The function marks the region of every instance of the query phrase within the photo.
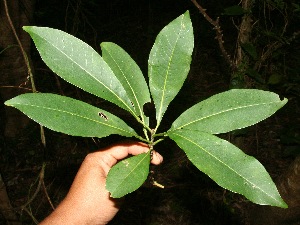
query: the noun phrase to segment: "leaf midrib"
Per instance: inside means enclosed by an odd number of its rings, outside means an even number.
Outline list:
[[[224,163],[224,162],[220,160],[215,156],[209,153],[209,151],[206,151],[205,148],[202,147],[193,141],[186,137],[176,133],[173,133],[176,135],[181,137],[195,145],[201,149],[209,155],[214,158],[222,164],[228,168],[240,177],[245,180],[250,184],[252,188],[256,188],[258,189],[267,196],[276,201],[277,202],[279,202],[277,199],[270,195],[258,186],[240,174],[238,173],[232,168],[228,165]]]
[[[107,49],[106,49],[109,55],[115,63],[117,66],[120,72],[121,72],[127,83],[130,88],[131,91],[137,104],[138,104],[138,106],[140,113],[141,117],[144,123],[144,121],[143,112],[140,104],[134,91],[134,90],[131,85],[124,73],[122,69],[121,71],[121,68],[117,62],[115,60]],[[126,93],[126,90],[125,91]]]
[[[68,56],[68,55],[55,45],[54,45],[42,36],[41,35],[37,35],[40,37],[45,41],[48,43],[64,55],[72,62],[84,71],[89,75],[95,80],[99,83],[101,84],[109,91],[114,95],[115,95],[118,100],[123,103],[132,114],[134,114],[134,113],[130,107],[114,92],[108,87],[103,83],[95,77],[87,70],[75,61],[73,61],[71,57]],[[96,56],[101,57],[96,51]],[[94,48],[93,51],[95,51]],[[126,94],[126,91],[125,92]]]
[[[121,183],[120,181],[120,184],[110,193],[114,192],[119,189],[120,185],[121,187],[122,185],[133,172],[134,171],[135,171],[138,166],[144,161],[147,156],[148,158],[148,155],[150,151],[150,149],[147,153],[146,151],[145,157],[142,158],[139,163],[137,163],[135,167],[132,169],[130,173],[128,173],[128,175],[124,177],[124,180],[123,178]],[[143,154],[142,152],[141,154]]]
[[[275,102],[261,103],[257,104],[253,104],[249,105],[236,107],[225,110],[205,116],[185,124],[173,130],[178,130],[183,128],[192,124],[208,118],[219,115],[220,114],[228,112],[235,110],[242,109],[250,107],[260,106],[263,105],[280,103],[282,101],[275,101],[277,102],[273,101]]]
[[[159,120],[157,125],[158,127],[160,120],[161,122],[162,114],[162,109],[165,97],[165,94],[167,82],[170,69],[169,70],[171,63],[172,59],[174,54],[173,54],[177,46],[178,41],[180,36],[181,36],[183,30],[182,27],[184,26],[182,26],[185,15],[182,16],[180,31],[178,35],[174,46],[172,50],[171,56],[169,57],[169,61],[168,66],[166,72],[162,94],[159,110],[158,119]],[[167,39],[168,41],[168,38]]]
[[[107,126],[121,131],[124,132],[128,133],[134,136],[135,136],[134,133],[130,132],[126,130],[121,129],[110,124],[104,123],[98,120],[94,120],[90,118],[77,114],[63,110],[56,109],[54,108],[41,106],[29,104],[25,104],[17,103],[16,104],[12,104],[12,106],[15,105],[28,106],[50,110],[59,112],[69,114],[73,116],[88,120],[93,122]]]

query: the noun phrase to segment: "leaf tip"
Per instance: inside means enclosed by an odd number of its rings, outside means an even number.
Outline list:
[[[28,29],[29,31],[31,26],[23,26],[22,29],[27,32],[28,32]]]
[[[9,106],[13,106],[13,104],[11,103],[13,99],[10,99],[6,101],[5,100],[4,105]]]
[[[106,48],[112,45],[116,45],[112,42],[101,42],[100,45],[101,48]]]
[[[189,15],[189,13],[190,15],[189,10],[185,10],[187,11],[183,14],[185,15]]]
[[[11,105],[9,105],[9,101],[10,100],[6,101],[5,100],[4,105],[9,106]]]
[[[286,202],[283,202],[285,201],[281,198],[278,204],[277,205],[273,205],[275,206],[286,209],[288,208],[288,204],[287,206]]]
[[[106,42],[101,42],[100,45],[101,48],[106,47],[104,46],[108,43]]]

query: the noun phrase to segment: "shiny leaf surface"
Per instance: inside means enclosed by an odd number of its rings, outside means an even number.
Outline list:
[[[134,114],[134,110],[123,87],[110,68],[96,51],[87,44],[73,36],[62,31],[50,28],[44,27],[25,26],[23,29],[29,33],[33,40],[43,60],[51,70],[64,79],[74,85],[86,91],[109,101]]]
[[[142,73],[138,66],[128,53],[124,51],[121,47],[113,43],[107,42],[103,42],[105,43],[101,43],[102,55],[103,58],[110,67],[124,88],[135,110],[136,114],[142,117],[145,122],[144,116],[143,109],[144,104],[151,101],[148,86]]]
[[[237,129],[240,129],[257,123],[267,118],[273,114],[284,105],[287,103],[287,99],[281,100],[277,94],[271,92],[251,89],[232,89],[232,90],[215,95],[195,105],[184,112],[173,122],[171,130],[184,129],[203,131],[209,133],[215,134],[224,133]]]
[[[32,93],[30,94],[24,94],[16,97],[5,102],[5,104],[16,108],[38,123],[52,130],[75,136],[92,137],[104,137],[113,134],[117,134],[129,137],[136,136],[135,131],[131,128],[122,120],[108,112],[83,102],[71,98],[53,94]]]
[[[111,197],[115,198],[119,198],[138,189],[144,182],[147,178],[149,172],[150,156],[150,150],[148,153],[144,153],[125,159],[121,161],[111,168],[108,174],[106,182],[106,186],[107,190],[111,193]]]
[[[148,70],[150,90],[155,104],[157,125],[158,126],[169,104],[177,94],[181,88],[186,78],[190,68],[191,58],[194,45],[194,41],[192,24],[190,18],[188,10],[187,12],[180,16],[169,24],[159,33],[151,50],[148,63]]]
[[[229,190],[243,195],[250,200],[255,203],[263,205],[269,205],[287,208],[287,206],[280,196],[275,185],[264,167],[253,157],[247,155],[230,143],[211,134],[183,129],[168,133],[171,139],[173,139],[184,151],[189,159],[198,169],[206,174],[218,184],[222,187]]]

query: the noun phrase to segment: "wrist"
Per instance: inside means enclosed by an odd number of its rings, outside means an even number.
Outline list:
[[[85,220],[87,219],[79,213],[74,211],[74,206],[69,206],[63,201],[51,214],[40,223],[40,225],[95,225]]]
[[[93,215],[94,213],[81,207],[84,203],[85,202],[75,201],[75,202],[67,198],[63,201],[62,201],[58,207],[44,220],[39,224],[42,225],[106,225],[109,221],[105,222],[101,215],[96,215],[98,216]]]

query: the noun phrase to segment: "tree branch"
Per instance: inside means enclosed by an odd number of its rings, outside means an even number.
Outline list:
[[[236,68],[236,66],[232,60],[230,56],[226,50],[224,46],[223,35],[219,22],[219,18],[218,16],[216,20],[214,20],[206,13],[206,9],[205,9],[195,0],[191,0],[192,3],[197,7],[199,11],[208,22],[212,25],[214,30],[216,31],[216,35],[215,39],[217,39],[219,45],[220,51],[221,49],[222,54],[226,61],[230,66],[234,71]]]
[[[27,66],[28,74],[30,78],[31,83],[33,92],[36,92],[36,87],[34,82],[33,75],[29,62],[27,55],[19,38],[17,33],[10,16],[6,0],[4,0],[4,4],[6,16],[10,26],[17,41],[22,53],[26,66]]]
[[[32,70],[30,64],[29,59],[25,50],[19,38],[13,23],[10,16],[7,4],[7,0],[3,0],[4,2],[5,13],[10,26],[17,41],[22,53],[27,69],[29,78],[30,78],[32,89],[32,90],[35,94],[37,92],[35,84]],[[44,130],[43,126],[40,125],[40,127],[41,141],[44,147],[46,147],[46,142]]]

